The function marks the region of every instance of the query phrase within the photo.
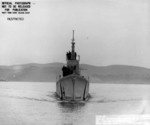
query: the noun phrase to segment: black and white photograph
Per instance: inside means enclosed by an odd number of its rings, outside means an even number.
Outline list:
[[[150,0],[0,0],[0,125],[150,125]]]

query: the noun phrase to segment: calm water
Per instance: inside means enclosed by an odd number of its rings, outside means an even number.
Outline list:
[[[120,84],[102,84],[90,83],[90,91],[91,97],[88,102],[71,103],[67,102],[63,102],[56,98],[55,93],[55,87],[56,87],[55,83],[46,83],[22,82],[0,82],[0,125],[95,125],[96,115],[102,116],[119,115],[119,116],[123,115],[138,114],[150,114],[150,85]],[[147,121],[146,124],[150,124],[150,121]]]

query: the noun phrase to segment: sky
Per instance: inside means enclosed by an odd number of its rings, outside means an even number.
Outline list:
[[[10,14],[4,14],[0,13],[0,65],[12,65],[30,63],[44,63],[61,62],[65,63],[66,59],[65,55],[71,48],[72,30],[75,30],[75,45],[76,52],[80,55],[81,59],[80,63],[95,65],[99,66],[114,65],[127,65],[140,66],[150,68],[150,4],[149,0],[32,0],[31,3],[30,14],[20,14],[16,15]],[[11,21],[7,20],[7,17],[22,17],[25,19],[22,21]],[[2,7],[0,9],[2,12]]]

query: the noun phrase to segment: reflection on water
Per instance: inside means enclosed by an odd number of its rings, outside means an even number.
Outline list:
[[[84,110],[85,103],[83,102],[59,102],[58,104],[62,112],[63,113],[67,113],[78,112],[82,112],[83,108]]]
[[[60,125],[77,125],[83,123],[83,118],[85,114],[86,104],[87,103],[81,102],[60,102],[59,101],[58,106],[61,112],[61,114],[64,114],[62,115],[61,116],[61,122],[62,124]]]

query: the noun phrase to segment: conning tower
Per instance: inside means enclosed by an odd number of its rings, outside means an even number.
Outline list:
[[[63,72],[63,76],[66,76],[72,74],[80,75],[79,66],[79,60],[80,62],[79,55],[77,60],[77,53],[75,51],[75,42],[74,33],[74,29],[73,32],[73,36],[71,44],[72,44],[71,49],[72,50],[66,53],[66,58],[67,66],[63,66],[62,70]]]

